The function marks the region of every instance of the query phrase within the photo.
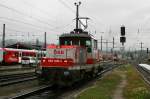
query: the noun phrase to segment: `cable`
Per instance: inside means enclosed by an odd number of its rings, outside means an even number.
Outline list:
[[[59,32],[54,30],[58,29],[56,30],[60,29],[56,27],[50,29],[50,28],[38,26],[30,23],[24,22],[20,20],[13,19],[4,17],[0,17],[1,18],[3,19],[0,19],[1,20],[5,19],[6,20],[13,22],[19,23],[27,25],[29,25],[35,28],[35,27],[39,29],[33,29],[35,30],[43,32],[46,32],[43,30],[38,28],[47,28],[47,29],[55,32]],[[31,27],[30,26],[30,28],[31,28]],[[60,26],[60,28],[61,28],[61,27]]]
[[[13,29],[7,28],[7,31],[13,31],[18,33],[19,32],[24,33],[26,31],[22,31]]]
[[[4,17],[2,17],[0,16],[1,19],[3,19],[16,22],[19,23],[20,23],[32,26],[38,28],[43,28],[43,27],[29,23],[23,21],[10,18]],[[46,28],[49,29],[51,28]],[[44,26],[44,28],[45,28],[45,27]]]
[[[58,0],[58,1],[71,11],[73,13],[75,13],[75,11],[68,5],[62,0]]]
[[[71,25],[72,25],[73,20],[72,19],[71,23],[69,23],[65,25],[56,27],[51,30],[55,29],[53,30],[57,29],[60,29],[65,28]]]
[[[42,32],[46,32],[44,30],[36,29],[34,29],[34,30]],[[5,21],[1,19],[0,20],[1,20],[0,23],[2,20],[4,24]],[[12,22],[13,21],[7,20],[8,22]],[[19,22],[15,21],[18,23],[21,23]],[[31,27],[30,26],[30,28],[31,28]]]
[[[32,16],[31,18],[31,16],[17,10],[13,8],[7,6],[0,3],[0,6],[4,8],[8,9],[17,13],[21,15],[25,15],[26,16],[39,22],[43,24],[46,24],[53,27],[52,25],[46,22],[42,21],[41,20],[37,18]]]
[[[47,17],[48,19],[50,16],[46,11],[37,7],[36,7],[28,2],[27,1],[23,1],[21,2],[28,4],[26,5],[32,8],[38,9],[38,12],[42,13],[48,16]],[[53,17],[52,19],[54,19]],[[52,21],[51,19],[50,21]],[[21,0],[19,0],[19,1],[20,1]]]

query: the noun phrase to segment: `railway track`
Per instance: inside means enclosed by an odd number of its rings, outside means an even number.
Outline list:
[[[25,81],[33,80],[37,78],[35,74],[36,73],[22,73],[24,74],[20,74],[6,75],[0,76],[0,86],[5,86],[18,83]]]
[[[139,71],[145,82],[149,85],[150,85],[150,71],[147,70],[143,68],[136,65],[137,70]]]
[[[44,92],[48,89],[50,90],[47,90],[49,91],[45,93],[49,93],[50,91],[50,94],[53,89],[52,86],[54,85],[43,85],[41,86],[27,90],[21,92],[16,94],[16,95],[5,97],[6,98],[10,99],[8,98],[13,99],[20,99],[26,97],[28,98],[29,96],[29,99],[33,99],[32,98],[31,96],[38,95],[40,92],[40,94]],[[117,67],[119,67],[117,66],[121,64],[116,64],[118,65],[114,64],[116,65],[111,65],[100,73],[98,75],[96,79],[97,79],[101,77],[100,75],[102,75],[108,72]],[[58,94],[62,94],[66,92],[67,91],[61,90],[61,92],[55,92],[57,93],[53,92],[52,96],[48,96],[51,97],[58,97]],[[42,97],[43,99],[43,96],[39,96]],[[52,89],[49,89],[50,87]]]
[[[8,71],[6,72],[11,71],[9,72],[14,71],[19,71],[17,70],[21,71],[26,70],[35,69],[35,67],[31,66],[27,66],[17,65],[13,66],[11,65],[9,66],[0,66],[0,72],[4,72]]]
[[[0,64],[0,71],[5,71],[12,70],[21,69],[23,67],[21,65],[17,65],[13,66],[14,65],[6,66],[1,66]]]
[[[10,99],[25,99],[23,98],[33,95],[31,94],[36,94],[44,91],[47,90],[53,86],[51,85],[40,85],[42,86],[35,87],[31,89],[25,90],[22,91],[14,95],[11,95],[3,98]]]

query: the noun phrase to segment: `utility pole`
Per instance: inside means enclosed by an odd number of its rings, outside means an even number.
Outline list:
[[[36,48],[38,52],[38,53],[36,53],[36,64],[38,67],[38,63],[39,55],[38,56],[39,50],[39,40],[40,39],[36,38]]]
[[[115,41],[113,36],[113,43],[112,41],[113,44],[111,52],[113,53],[114,51]]]
[[[141,51],[139,57],[139,63],[141,63],[143,58],[142,51],[144,42],[143,44],[141,41],[140,45]]]
[[[47,35],[45,31],[44,38],[44,48],[46,51],[47,42],[47,38],[46,40]]]
[[[5,24],[3,24],[3,30],[2,43],[2,48],[5,48]],[[5,63],[4,56],[4,52],[3,50],[3,55],[2,64]]]
[[[36,42],[36,46],[38,50],[39,47],[39,39],[37,37]]]
[[[5,48],[5,24],[3,24],[3,33],[2,44],[2,48]]]
[[[102,50],[102,42],[103,44],[102,39],[103,39],[101,35],[101,52]]]
[[[104,41],[102,40],[106,40],[104,39],[103,39],[102,35],[100,40],[102,41],[99,42],[101,45],[101,52],[103,49],[103,43],[107,44],[106,45],[106,52],[108,52],[108,45],[109,43],[113,44],[112,47],[112,51],[115,47],[115,41],[113,36],[113,41],[109,42],[108,40]]]
[[[113,36],[113,47],[112,47],[114,50],[115,41]]]
[[[106,40],[106,52],[108,52],[108,40]]]
[[[142,42],[140,43],[141,47],[141,53],[142,51],[144,42],[143,44]]]

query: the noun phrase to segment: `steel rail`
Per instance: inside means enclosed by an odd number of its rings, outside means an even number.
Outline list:
[[[11,95],[4,97],[4,99],[21,99],[25,97],[30,96],[33,94],[43,92],[43,90],[45,90],[52,87],[52,85],[42,85],[37,87],[36,87],[26,90],[20,91],[19,93]]]
[[[0,86],[5,86],[13,84],[15,84],[26,81],[37,79],[36,74],[34,73],[22,73],[24,74],[20,74],[8,75],[0,76]]]
[[[23,73],[19,74],[21,73],[18,74],[6,75],[4,75],[0,76],[0,83],[6,81],[17,79],[24,78],[32,76],[35,76],[35,73],[33,72],[29,73]]]
[[[144,68],[137,66],[136,67],[139,73],[147,84],[150,85],[150,72]]]
[[[39,87],[26,90],[25,90],[22,92],[15,94],[16,95],[5,97],[8,99],[22,99],[20,98],[28,97],[34,94],[42,92],[47,89],[50,88],[52,88],[53,85],[51,84],[52,85],[47,85],[39,86]],[[119,66],[117,65],[123,65],[121,64],[114,64],[113,66],[113,64],[107,68],[104,68],[106,69],[102,71],[102,72],[97,75],[98,76],[99,76],[109,71],[110,71],[115,68]]]
[[[6,86],[19,83],[23,82],[37,79],[37,77],[35,76],[31,77],[29,77],[20,79],[14,80],[3,82],[0,83],[0,86]]]

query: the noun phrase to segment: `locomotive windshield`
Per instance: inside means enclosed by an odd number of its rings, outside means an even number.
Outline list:
[[[86,40],[86,46],[91,46],[91,41],[90,40]]]
[[[64,34],[60,36],[59,40],[59,44],[62,45],[77,45],[87,47],[91,47],[92,46],[91,43],[91,37],[89,35],[79,34]]]

